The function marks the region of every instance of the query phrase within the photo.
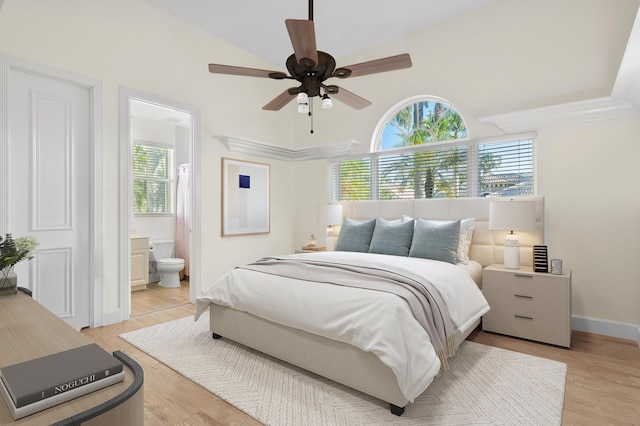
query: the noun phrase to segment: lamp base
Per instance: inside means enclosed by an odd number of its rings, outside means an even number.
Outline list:
[[[505,241],[504,256],[504,264],[505,268],[512,269],[519,269],[520,265],[520,254],[519,239],[516,234],[507,234]]]
[[[329,227],[326,228],[326,239],[325,244],[327,252],[328,251],[333,251],[335,247],[335,239],[334,232],[333,228],[329,226]]]

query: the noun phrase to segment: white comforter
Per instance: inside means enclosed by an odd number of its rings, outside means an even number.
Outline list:
[[[441,365],[426,332],[413,317],[407,303],[397,296],[383,292],[293,279],[242,269],[234,269],[215,283],[196,300],[196,321],[211,302],[249,313],[268,320],[353,345],[363,350],[372,352],[395,373],[400,388],[406,398],[411,402],[427,388],[439,371]],[[372,266],[390,265],[388,269],[400,271],[407,270],[424,275],[437,288],[446,304],[455,328],[464,331],[481,316],[489,310],[489,306],[478,287],[463,268],[448,263],[423,259],[363,253],[341,252],[321,252],[295,255],[341,262],[357,261]]]

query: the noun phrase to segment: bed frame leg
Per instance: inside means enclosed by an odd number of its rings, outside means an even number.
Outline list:
[[[212,338],[215,339],[220,339],[224,336],[219,335],[215,333],[212,333]]]
[[[404,412],[405,411],[405,407],[400,407],[390,403],[390,409],[391,413],[397,416],[401,416]]]

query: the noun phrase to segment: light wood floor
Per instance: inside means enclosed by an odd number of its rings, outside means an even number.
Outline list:
[[[145,290],[133,292],[131,299],[131,318],[135,317],[184,305],[192,306],[189,300],[189,280],[183,280],[180,288],[164,288],[159,286],[158,283],[150,283]]]
[[[562,425],[631,425],[640,426],[640,350],[635,342],[580,332],[573,332],[571,350],[483,332],[477,329],[469,338],[476,342],[564,362],[568,365],[568,372]],[[132,296],[132,319],[110,326],[83,330],[83,334],[110,351],[121,350],[135,359],[144,368],[145,425],[260,425],[256,421],[137,349],[117,336],[122,333],[192,315],[195,307],[188,302],[189,293],[188,282],[178,289],[166,289],[152,285],[149,290],[135,292]]]

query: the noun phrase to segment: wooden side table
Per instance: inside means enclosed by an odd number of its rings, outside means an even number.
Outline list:
[[[130,425],[143,425],[144,419],[143,373],[141,366],[118,350],[114,355],[124,363],[125,377],[124,381],[14,421],[4,400],[0,396],[0,424],[48,425],[52,424],[59,425],[85,424],[93,426]],[[0,367],[10,365],[92,343],[93,342],[23,292],[19,290],[17,294],[0,298]]]
[[[501,265],[494,264],[485,268],[483,274],[483,293],[492,309],[483,317],[483,330],[566,347],[570,347],[571,339],[571,270],[564,270],[562,275],[533,272],[532,267],[521,267],[517,269],[508,269]]]

